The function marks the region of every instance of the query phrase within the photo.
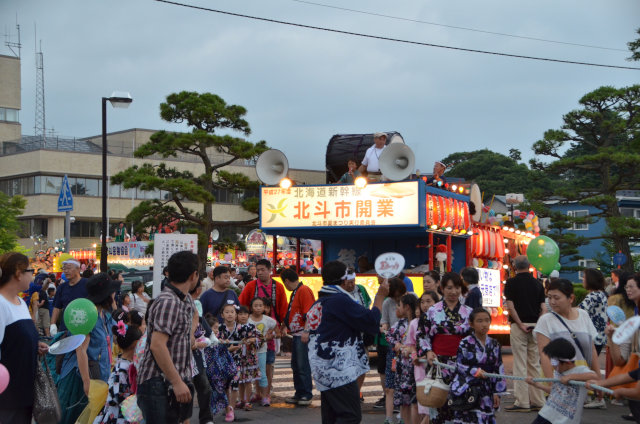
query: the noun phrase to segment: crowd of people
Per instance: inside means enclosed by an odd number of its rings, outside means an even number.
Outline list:
[[[375,345],[377,369],[384,395],[373,407],[385,410],[384,423],[493,423],[506,387],[503,364],[500,344],[488,335],[493,314],[483,307],[476,268],[466,267],[460,273],[428,271],[423,278],[423,290],[419,299],[403,276],[379,280],[379,289],[372,300],[364,286],[357,285],[355,271],[338,261],[326,262],[322,269],[323,286],[316,297],[291,268],[281,271],[280,282],[272,278],[272,262],[260,259],[252,268],[252,278],[238,286],[230,269],[222,265],[208,269],[206,278],[200,277],[198,256],[186,251],[172,255],[165,270],[167,278],[160,294],[152,299],[145,292],[143,283],[133,283],[130,293],[121,293],[121,278],[116,274],[81,275],[79,262],[70,259],[63,264],[64,282],[57,284],[49,274],[34,274],[27,257],[17,252],[0,255],[0,360],[11,376],[7,389],[0,396],[0,422],[31,423],[34,401],[33,380],[42,361],[50,362],[62,413],[60,423],[165,423],[189,423],[193,414],[193,398],[197,398],[200,424],[212,423],[217,415],[231,423],[237,416],[271,404],[275,358],[285,336],[290,338],[294,395],[284,401],[303,407],[311,404],[314,386],[320,393],[322,423],[359,423],[362,418],[362,387],[369,368],[370,348]],[[507,280],[504,291],[511,328],[510,336],[514,375],[527,377],[514,382],[514,403],[503,409],[514,412],[538,412],[534,423],[580,423],[583,408],[606,408],[606,399],[597,391],[588,397],[589,384],[615,388],[613,402],[627,397],[632,421],[640,422],[640,393],[638,386],[638,334],[630,342],[618,345],[613,342],[614,325],[608,322],[606,306],[620,306],[628,318],[637,314],[640,297],[640,275],[614,271],[610,287],[599,270],[585,269],[583,284],[588,293],[576,308],[574,286],[570,281],[553,277],[542,282],[532,276],[526,256],[517,256],[514,261],[515,276]],[[79,297],[95,304],[98,320],[77,349],[60,356],[47,355],[47,336],[57,341],[69,335],[62,317],[67,306]],[[417,403],[421,390],[435,378],[450,386],[446,403],[436,408]],[[599,358],[606,351],[607,375],[602,376]],[[537,377],[560,378],[550,385],[533,381]],[[588,382],[586,387],[568,384],[570,380]],[[102,385],[102,397],[91,394]]]

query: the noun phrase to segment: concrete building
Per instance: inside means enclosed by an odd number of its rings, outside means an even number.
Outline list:
[[[53,246],[53,240],[64,237],[64,212],[57,212],[57,201],[64,174],[68,176],[74,200],[74,209],[71,215],[76,219],[71,225],[70,249],[85,249],[100,241],[101,205],[102,142],[101,135],[84,138],[65,138],[50,136],[22,136],[18,113],[20,109],[20,60],[14,57],[0,56],[0,190],[10,196],[18,194],[26,197],[27,205],[20,221],[24,223],[20,241],[27,248],[35,247],[29,236],[42,235]],[[160,157],[141,160],[133,157],[133,151],[141,145],[148,142],[154,130],[136,128],[108,134],[108,176],[113,175],[133,165],[141,165],[146,162],[156,165],[165,162],[181,171],[190,171],[196,176],[205,171],[202,163],[186,155],[165,159]],[[141,191],[110,185],[108,208],[109,223],[112,228],[128,214],[132,208],[145,199],[166,199],[169,193]],[[213,213],[217,220],[238,221],[248,220],[255,216],[242,209],[241,202],[247,196],[256,196],[257,192],[233,193],[225,189],[214,194],[217,200],[214,206]],[[302,184],[322,184],[325,180],[325,172],[293,169],[289,171],[289,177]],[[231,172],[238,172],[257,180],[253,163],[238,161],[225,169]],[[235,241],[237,234],[244,234],[256,226],[220,228],[221,238],[228,236]],[[209,155],[214,163],[220,163],[227,158],[212,150]],[[199,204],[188,204],[194,211],[203,209]]]
[[[21,125],[19,119],[19,114],[21,107],[21,76],[20,72],[21,66],[19,57],[0,55],[0,143],[5,140],[15,140],[20,138],[21,134]]]

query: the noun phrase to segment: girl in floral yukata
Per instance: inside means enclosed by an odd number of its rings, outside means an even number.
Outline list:
[[[418,326],[416,341],[417,353],[419,357],[426,357],[430,365],[436,360],[456,367],[456,357],[461,340],[468,335],[470,329],[468,319],[473,309],[460,303],[460,296],[466,289],[458,273],[450,272],[444,274],[441,280],[441,286],[443,293],[443,300],[432,306],[426,313],[421,316]],[[453,412],[446,403],[443,407],[436,409],[430,408],[430,416],[432,424],[443,424],[453,421]],[[446,384],[450,384],[454,376],[454,371],[442,369],[443,380]]]
[[[128,325],[121,320],[111,329],[122,352],[121,356],[117,360],[108,380],[108,393],[105,405],[93,422],[95,424],[128,424],[121,410],[121,403],[129,396],[133,393],[131,382],[129,376],[129,369],[132,363],[137,341],[141,338],[141,333],[138,326]]]
[[[409,424],[414,424],[417,420],[417,408],[412,407],[417,405],[416,400],[416,390],[413,361],[411,354],[413,350],[407,343],[408,330],[410,322],[415,318],[418,301],[415,295],[411,293],[403,295],[396,311],[396,316],[400,319],[390,329],[385,338],[395,353],[394,361],[395,363],[394,396],[394,405],[400,407],[402,422]]]
[[[439,301],[439,295],[434,291],[424,291],[419,300],[419,305],[416,311],[416,318],[410,322],[405,343],[411,353],[412,359],[417,359],[416,348],[416,334],[421,315],[426,313],[429,309],[432,306]],[[429,424],[429,408],[418,404],[414,409],[419,417],[415,422],[422,424]],[[426,375],[426,364],[415,361],[414,364],[414,374],[415,382],[417,383],[423,380]]]
[[[237,371],[235,376],[230,386],[229,395],[229,405],[226,409],[225,422],[233,422],[235,418],[234,408],[230,405],[236,405],[238,398],[238,389],[240,383],[245,383],[248,378],[252,381],[248,372],[245,356],[243,356],[243,348],[245,345],[258,347],[261,342],[258,335],[257,331],[253,325],[242,324],[237,322],[238,308],[235,304],[225,304],[222,309],[223,324],[219,327],[219,338],[222,343],[229,344],[228,350],[231,354],[235,363]],[[251,372],[257,371],[257,359],[254,367]],[[247,318],[248,320],[248,311],[245,307]]]
[[[457,354],[457,366],[456,373],[450,388],[450,397],[462,397],[471,384],[478,386],[482,395],[477,402],[477,406],[472,409],[463,411],[459,410],[454,411],[454,423],[492,424],[496,422],[494,411],[500,405],[500,397],[498,393],[506,392],[506,383],[505,379],[489,378],[485,377],[484,373],[493,373],[504,374],[500,345],[497,341],[487,336],[491,322],[491,316],[486,309],[479,307],[474,309],[469,318],[470,325],[473,330],[472,334],[464,338],[460,343]]]

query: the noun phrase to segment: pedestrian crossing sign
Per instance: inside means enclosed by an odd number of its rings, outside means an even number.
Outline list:
[[[63,180],[58,200],[58,212],[65,212],[73,210],[73,198],[69,184],[68,178],[65,173]]]

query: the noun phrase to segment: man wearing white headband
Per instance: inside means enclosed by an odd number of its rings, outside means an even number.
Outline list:
[[[62,312],[66,306],[74,300],[80,298],[86,298],[88,295],[86,287],[87,279],[81,278],[80,269],[80,262],[74,259],[70,259],[63,262],[62,267],[63,272],[68,282],[60,284],[56,292],[51,319],[50,332],[51,336],[55,336],[58,333],[57,322]],[[60,330],[65,330],[66,328],[63,320],[60,321]]]
[[[446,183],[446,179],[443,175],[446,169],[446,165],[443,163],[435,160],[433,170],[433,175],[427,179],[427,184],[431,185],[435,187],[441,187]]]

